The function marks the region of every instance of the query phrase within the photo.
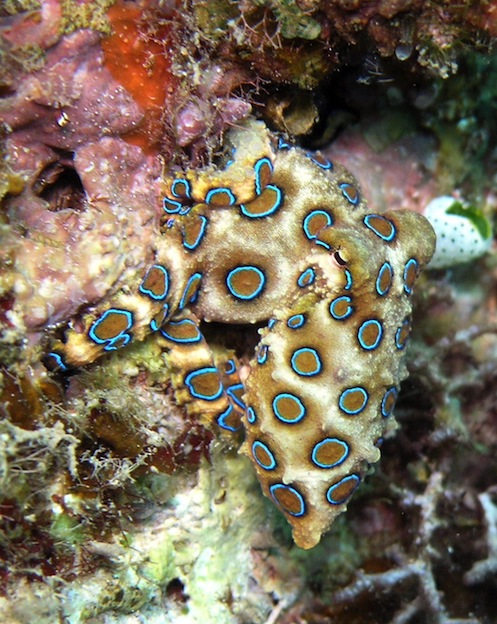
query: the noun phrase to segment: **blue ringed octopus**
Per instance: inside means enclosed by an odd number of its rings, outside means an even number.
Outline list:
[[[435,234],[425,218],[411,211],[389,211],[380,214],[369,208],[353,176],[338,164],[272,136],[261,122],[253,121],[229,133],[225,164],[164,175],[163,216],[153,262],[133,291],[122,290],[83,315],[82,328],[66,327],[64,341],[52,340],[45,361],[49,367],[64,370],[84,365],[154,331],[166,353],[176,402],[207,425],[231,434],[242,427],[246,434],[241,450],[251,459],[264,494],[279,508],[291,525],[295,544],[306,549],[314,547],[345,507],[371,464],[380,458],[379,440],[396,426],[392,415],[400,382],[407,375],[403,357],[411,328],[411,297],[417,277],[434,252]],[[214,355],[200,331],[200,321],[234,324],[265,323],[245,380],[240,379],[238,362],[232,351],[224,356]]]

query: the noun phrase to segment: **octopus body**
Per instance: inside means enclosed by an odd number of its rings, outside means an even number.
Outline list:
[[[407,211],[376,213],[368,207],[353,176],[339,165],[273,138],[261,123],[253,122],[230,133],[232,148],[223,166],[165,177],[163,217],[153,265],[149,267],[134,292],[120,292],[84,317],[81,329],[67,328],[64,343],[53,341],[47,361],[61,369],[80,366],[153,331],[166,349],[176,401],[208,424],[230,432],[245,428],[243,451],[251,458],[264,493],[278,506],[292,526],[294,541],[302,548],[312,548],[346,505],[369,465],[380,458],[378,442],[395,424],[392,414],[400,382],[406,375],[404,353],[410,331],[411,296],[416,279],[434,251],[434,231],[421,215]],[[198,327],[201,320],[228,323],[265,323],[245,384],[239,380],[235,356],[214,357]]]

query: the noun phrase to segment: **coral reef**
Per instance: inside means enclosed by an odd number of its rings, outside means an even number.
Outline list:
[[[216,437],[190,406],[179,405],[166,337],[150,336],[73,371],[48,373],[41,361],[47,336],[63,339],[68,320],[74,333],[82,333],[87,317],[120,293],[132,297],[156,258],[158,233],[165,224],[162,200],[173,171],[222,171],[229,158],[228,136],[252,115],[284,134],[283,143],[297,142],[299,155],[321,148],[324,158],[344,165],[359,181],[362,196],[376,213],[406,209],[421,212],[435,198],[449,196],[470,207],[471,224],[495,225],[496,139],[495,93],[497,63],[493,48],[497,25],[494,3],[470,0],[462,2],[265,0],[138,0],[6,0],[0,8],[0,237],[0,618],[7,622],[152,622],[286,624],[434,622],[488,624],[495,621],[496,493],[496,253],[485,231],[487,254],[479,258],[469,248],[468,262],[423,272],[413,296],[413,332],[406,362],[410,376],[401,382],[395,413],[400,428],[381,443],[382,459],[319,545],[307,552],[294,546],[285,518],[262,496],[248,459],[239,452],[242,437]],[[217,363],[239,360],[241,380],[247,380],[258,327],[211,324],[200,325]],[[263,338],[269,342],[278,336],[278,323]],[[144,287],[153,293],[155,282],[151,273]]]

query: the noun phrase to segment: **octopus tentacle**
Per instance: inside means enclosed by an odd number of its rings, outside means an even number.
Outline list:
[[[212,166],[199,170],[192,170],[165,177],[163,188],[167,200],[172,206],[191,201],[206,204],[214,208],[221,208],[251,201],[262,192],[272,179],[274,155],[268,130],[262,122],[252,120],[244,126],[232,130],[227,137],[232,147],[232,159],[228,160],[224,169]]]
[[[240,417],[241,411],[238,387],[239,381],[236,358],[231,352],[228,357],[215,357],[201,332],[198,319],[189,310],[184,310],[157,331],[157,341],[165,351],[164,360],[169,371],[177,405],[184,406],[189,415],[196,416],[206,426],[218,425],[223,431],[232,432],[236,431],[241,427]]]
[[[131,293],[121,290],[93,308],[83,313],[77,321],[68,325],[63,331],[63,339],[49,339],[45,363],[48,368],[65,370],[85,365],[94,361],[104,355],[125,347],[133,340],[142,340],[169,320],[182,303],[193,299],[195,285],[200,286],[193,277],[194,273],[184,263],[180,255],[161,245],[157,249],[155,261],[136,282],[135,292]]]

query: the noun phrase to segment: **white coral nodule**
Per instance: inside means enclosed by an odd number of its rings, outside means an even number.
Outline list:
[[[424,214],[434,229],[437,237],[435,252],[427,268],[432,269],[446,268],[475,259],[483,255],[490,249],[492,241],[492,233],[490,223],[480,210],[472,206],[467,206],[452,196],[440,196],[429,202],[425,209]]]

